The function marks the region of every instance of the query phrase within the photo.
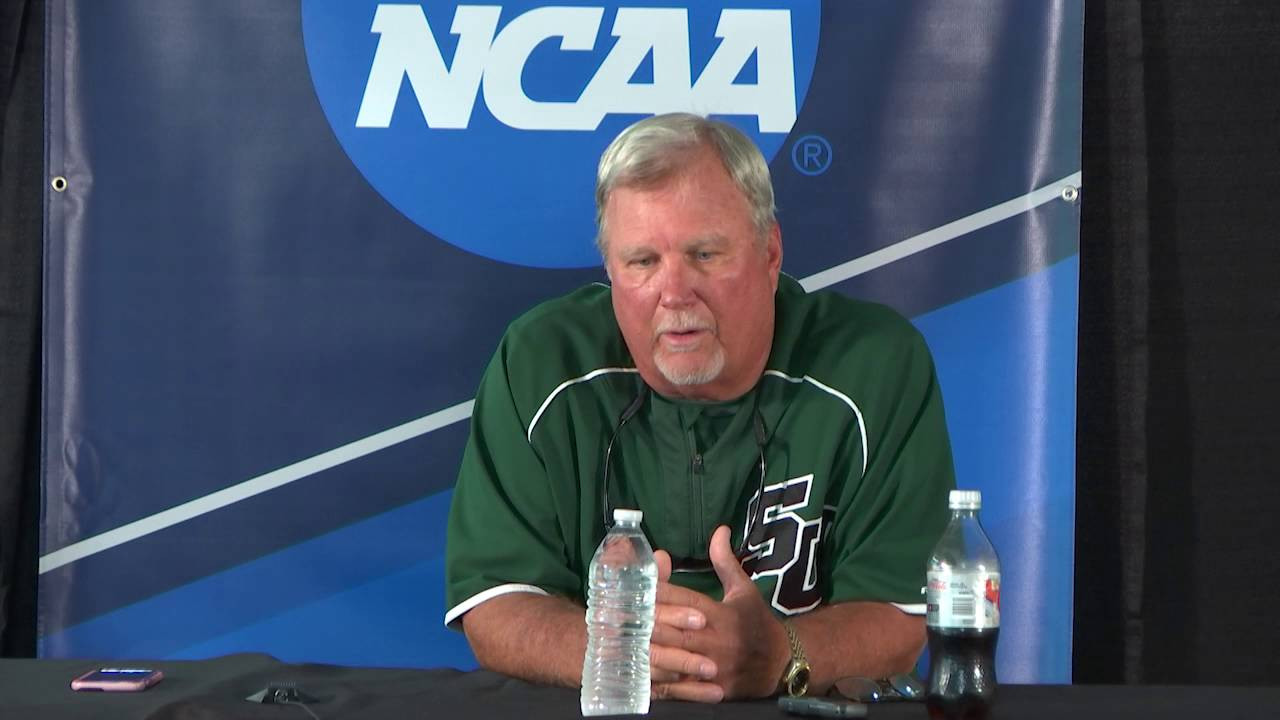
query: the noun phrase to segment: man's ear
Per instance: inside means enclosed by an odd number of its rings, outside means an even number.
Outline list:
[[[768,265],[774,292],[777,289],[778,279],[782,262],[783,254],[780,226],[775,220],[770,230],[766,245],[766,251],[768,258]]]
[[[607,254],[607,247],[601,254],[602,265],[610,284],[612,285],[613,281],[611,269]]]

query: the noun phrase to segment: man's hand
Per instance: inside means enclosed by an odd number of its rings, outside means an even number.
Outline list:
[[[732,552],[729,527],[721,525],[713,534],[709,548],[711,561],[724,590],[723,598],[719,603],[702,594],[670,583],[671,562],[668,553],[658,550],[659,580],[651,657],[655,697],[711,702],[727,699],[763,697],[773,694],[790,654],[785,630],[770,610]]]

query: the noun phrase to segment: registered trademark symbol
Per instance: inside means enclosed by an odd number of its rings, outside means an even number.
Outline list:
[[[828,141],[820,135],[813,134],[804,136],[796,140],[792,148],[791,155],[794,167],[801,173],[810,176],[822,175],[830,166],[833,158],[833,151]]]

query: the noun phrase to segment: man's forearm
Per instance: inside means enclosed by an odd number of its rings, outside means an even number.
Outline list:
[[[571,687],[579,687],[586,646],[585,609],[565,598],[527,593],[510,593],[489,600],[467,612],[462,619],[464,632],[479,663],[484,668],[534,682]]]
[[[811,666],[810,693],[824,693],[838,679],[846,676],[885,677],[912,669],[925,643],[924,616],[908,615],[890,604],[871,602],[848,602],[823,607],[791,620]],[[780,667],[786,667],[785,658]]]

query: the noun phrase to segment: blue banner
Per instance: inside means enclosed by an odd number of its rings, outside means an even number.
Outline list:
[[[619,130],[645,114],[686,109],[727,119],[753,138],[771,161],[788,272],[810,289],[827,288],[898,307],[926,334],[939,368],[960,485],[984,490],[984,519],[1004,562],[1000,679],[1015,682],[1070,681],[1082,34],[1082,3],[766,0],[664,0],[390,4],[361,0],[171,2],[54,0],[48,5],[48,166],[66,188],[47,190],[43,507],[38,620],[41,656],[193,658],[251,649],[290,660],[386,665],[475,667],[464,637],[443,627],[443,531],[475,385],[507,322],[535,303],[604,277],[593,244],[592,184],[597,155]]]

